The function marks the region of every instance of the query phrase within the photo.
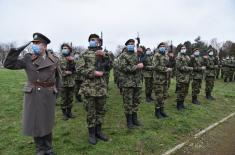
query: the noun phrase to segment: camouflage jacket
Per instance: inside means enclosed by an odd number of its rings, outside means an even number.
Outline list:
[[[83,81],[84,78],[83,77],[81,73],[76,71],[75,76],[75,82],[76,80],[79,81]],[[81,53],[79,57],[80,58],[75,58],[74,60],[75,64],[79,63],[77,62],[80,61]]]
[[[98,97],[105,96],[107,92],[105,78],[104,80],[104,76],[102,77],[96,77],[94,73],[96,71],[103,71],[104,73],[104,62],[95,56],[96,49],[88,49],[82,54],[80,59],[76,64],[76,71],[81,73],[84,78],[84,80],[79,91],[79,93],[84,95],[85,96],[89,96]]]
[[[202,57],[193,57],[192,59],[191,57],[190,63],[190,67],[193,67],[192,78],[193,79],[203,79],[203,76],[204,72],[202,68],[203,66],[203,61]]]
[[[168,67],[167,66],[169,59],[168,61],[168,56],[159,54],[160,53],[156,53],[153,58],[153,68],[154,72],[153,73],[154,83],[158,84],[162,84],[166,83],[168,78],[166,77],[168,76],[167,69]]]
[[[143,63],[144,64],[144,68],[143,72],[142,72],[144,77],[153,77],[152,64],[153,55],[146,55],[146,57]]]
[[[137,66],[138,62],[139,63],[137,54],[135,53],[124,52],[124,53],[120,55],[119,61],[120,71],[122,72],[123,78],[122,76],[123,80],[122,83],[123,87],[140,87],[142,86],[142,82],[141,80],[142,76],[141,73],[141,69],[138,69]]]
[[[62,56],[60,62],[60,66],[62,73],[62,87],[74,87],[75,85],[75,65],[74,61],[67,61],[65,57]],[[70,71],[73,73],[69,75],[65,74],[65,71]]]
[[[205,59],[204,60],[204,64],[206,67],[205,76],[207,76],[214,77],[216,74],[216,70],[218,67],[218,63],[214,57],[209,57]]]
[[[176,57],[176,81],[182,83],[189,83],[190,81],[190,76],[191,72],[189,68],[189,66],[190,58],[188,56],[184,55],[180,55]]]

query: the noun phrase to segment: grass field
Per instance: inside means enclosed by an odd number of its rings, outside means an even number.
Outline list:
[[[199,98],[203,104],[200,106],[191,105],[191,90],[186,101],[187,110],[183,112],[178,112],[175,107],[175,102],[176,96],[174,93],[175,83],[173,79],[169,93],[170,96],[166,103],[166,111],[170,117],[166,119],[156,119],[154,116],[154,104],[146,104],[144,98],[144,90],[142,102],[140,106],[140,119],[143,125],[140,127],[130,131],[126,127],[125,119],[122,104],[122,99],[116,87],[113,82],[112,76],[110,79],[110,86],[109,97],[106,106],[107,112],[104,125],[104,132],[108,134],[110,138],[110,142],[103,142],[99,141],[96,145],[89,145],[87,141],[86,114],[81,103],[74,102],[74,113],[77,117],[73,120],[63,121],[59,105],[57,108],[56,115],[56,122],[53,134],[53,144],[55,152],[60,155],[98,154],[96,155],[116,154],[120,155],[131,154],[160,154],[164,152],[168,149],[185,140],[197,132],[223,117],[235,111],[235,83],[223,83],[221,79],[216,81],[215,88],[213,93],[217,101],[210,102],[204,99],[204,84]],[[26,137],[21,134],[21,123],[23,94],[22,90],[26,77],[24,71],[15,71],[0,69],[0,151],[0,155],[29,155],[34,154],[34,145],[31,137]]]

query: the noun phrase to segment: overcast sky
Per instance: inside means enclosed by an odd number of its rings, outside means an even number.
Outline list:
[[[88,44],[87,39],[90,33],[95,33],[100,34],[100,31],[103,31],[104,39],[104,45],[111,50],[115,50],[118,44],[123,45],[127,39],[136,37],[138,31],[141,38],[141,44],[151,48],[155,47],[161,41],[173,40],[174,45],[188,40],[193,41],[199,34],[203,40],[209,40],[216,37],[220,41],[230,40],[235,41],[235,0],[128,0],[52,0],[0,0],[0,43],[16,41],[18,45],[28,40],[32,40],[32,34],[35,32],[40,32],[46,35],[52,41],[49,47],[58,50],[60,45],[64,42],[73,42],[73,45],[81,45],[87,47]]]

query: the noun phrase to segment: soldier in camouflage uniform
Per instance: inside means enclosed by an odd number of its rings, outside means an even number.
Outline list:
[[[224,82],[229,82],[227,81],[232,82],[233,78],[235,65],[234,61],[232,57],[227,57],[226,60],[225,60],[223,65],[225,70],[224,75]]]
[[[191,57],[190,64],[191,67],[193,67],[192,80],[193,78],[192,87],[192,102],[193,104],[197,104],[197,105],[201,103],[198,101],[198,97],[197,97],[200,92],[202,81],[205,68],[206,69],[204,65],[203,67],[203,60],[201,56],[200,57],[200,52],[198,48],[196,48],[192,51],[194,52],[193,57]]]
[[[82,74],[84,78],[84,80],[81,86],[79,93],[83,94],[84,98],[84,103],[85,109],[87,112],[87,120],[89,135],[89,140],[88,138],[89,143],[94,144],[98,143],[97,142],[97,138],[102,140],[104,141],[108,141],[108,137],[103,133],[102,132],[102,125],[106,110],[105,109],[106,100],[107,88],[106,82],[104,78],[104,64],[105,66],[104,56],[105,54],[100,48],[101,43],[100,38],[97,34],[91,34],[88,39],[89,43],[89,46],[87,50],[82,54],[80,59],[76,65],[76,70]]]
[[[80,72],[76,72],[75,79],[75,84],[74,93],[76,98],[78,102],[82,102],[82,98],[80,94],[79,93],[80,88],[83,80],[83,77]],[[76,51],[74,55],[74,60],[76,64],[78,61],[79,61],[81,53],[77,51]]]
[[[145,90],[146,98],[146,102],[150,102],[153,101],[152,95],[153,85],[153,73],[152,69],[147,66],[152,66],[153,53],[150,48],[147,48],[146,53],[146,57],[144,61],[144,68],[143,73],[145,84]]]
[[[73,114],[72,113],[72,107],[74,91],[75,81],[75,66],[74,59],[71,55],[72,51],[72,48],[67,44],[65,43],[61,45],[61,51],[62,55],[61,58],[60,65],[62,72],[62,83],[61,94],[61,98],[62,104],[61,102],[61,107],[63,114],[63,118],[64,120],[68,120],[70,118],[74,118]]]
[[[168,77],[167,79],[168,73],[172,71],[172,68],[168,68],[167,66],[168,64],[169,58],[166,54],[166,50],[165,43],[164,44],[163,42],[159,44],[158,47],[159,52],[154,55],[152,65],[153,63],[153,67],[154,73],[153,71],[154,87],[155,95],[157,99],[155,106],[155,116],[158,118],[167,117],[167,115],[164,111],[164,103],[167,97],[168,85]]]
[[[208,52],[209,57],[204,57],[204,66],[206,66],[205,77],[206,87],[205,85],[206,98],[209,100],[214,100],[214,98],[211,94],[212,91],[214,86],[215,77],[216,73],[216,69],[218,68],[218,63],[215,58],[214,55],[213,49],[209,49]]]
[[[138,107],[140,103],[141,95],[141,87],[142,83],[141,78],[141,70],[143,69],[144,65],[138,61],[138,58],[137,53],[134,52],[135,42],[133,39],[130,39],[125,43],[126,47],[126,51],[122,54],[121,55],[119,59],[120,70],[123,74],[122,88],[123,90],[123,101],[124,107],[127,123],[127,127],[130,129],[134,128],[134,125],[138,126],[141,124],[138,122],[137,115]]]
[[[189,56],[186,55],[186,47],[183,45],[181,48],[179,56],[177,56],[176,61],[176,80],[178,89],[176,93],[177,93],[177,108],[178,110],[182,110],[186,107],[184,107],[184,102],[186,97],[188,93],[188,90],[190,82],[190,75],[193,68],[189,66],[190,59]]]

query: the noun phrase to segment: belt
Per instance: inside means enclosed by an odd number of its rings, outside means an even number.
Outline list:
[[[53,82],[32,82],[31,81],[32,85],[36,86],[47,87],[51,87],[55,85],[55,83]]]

